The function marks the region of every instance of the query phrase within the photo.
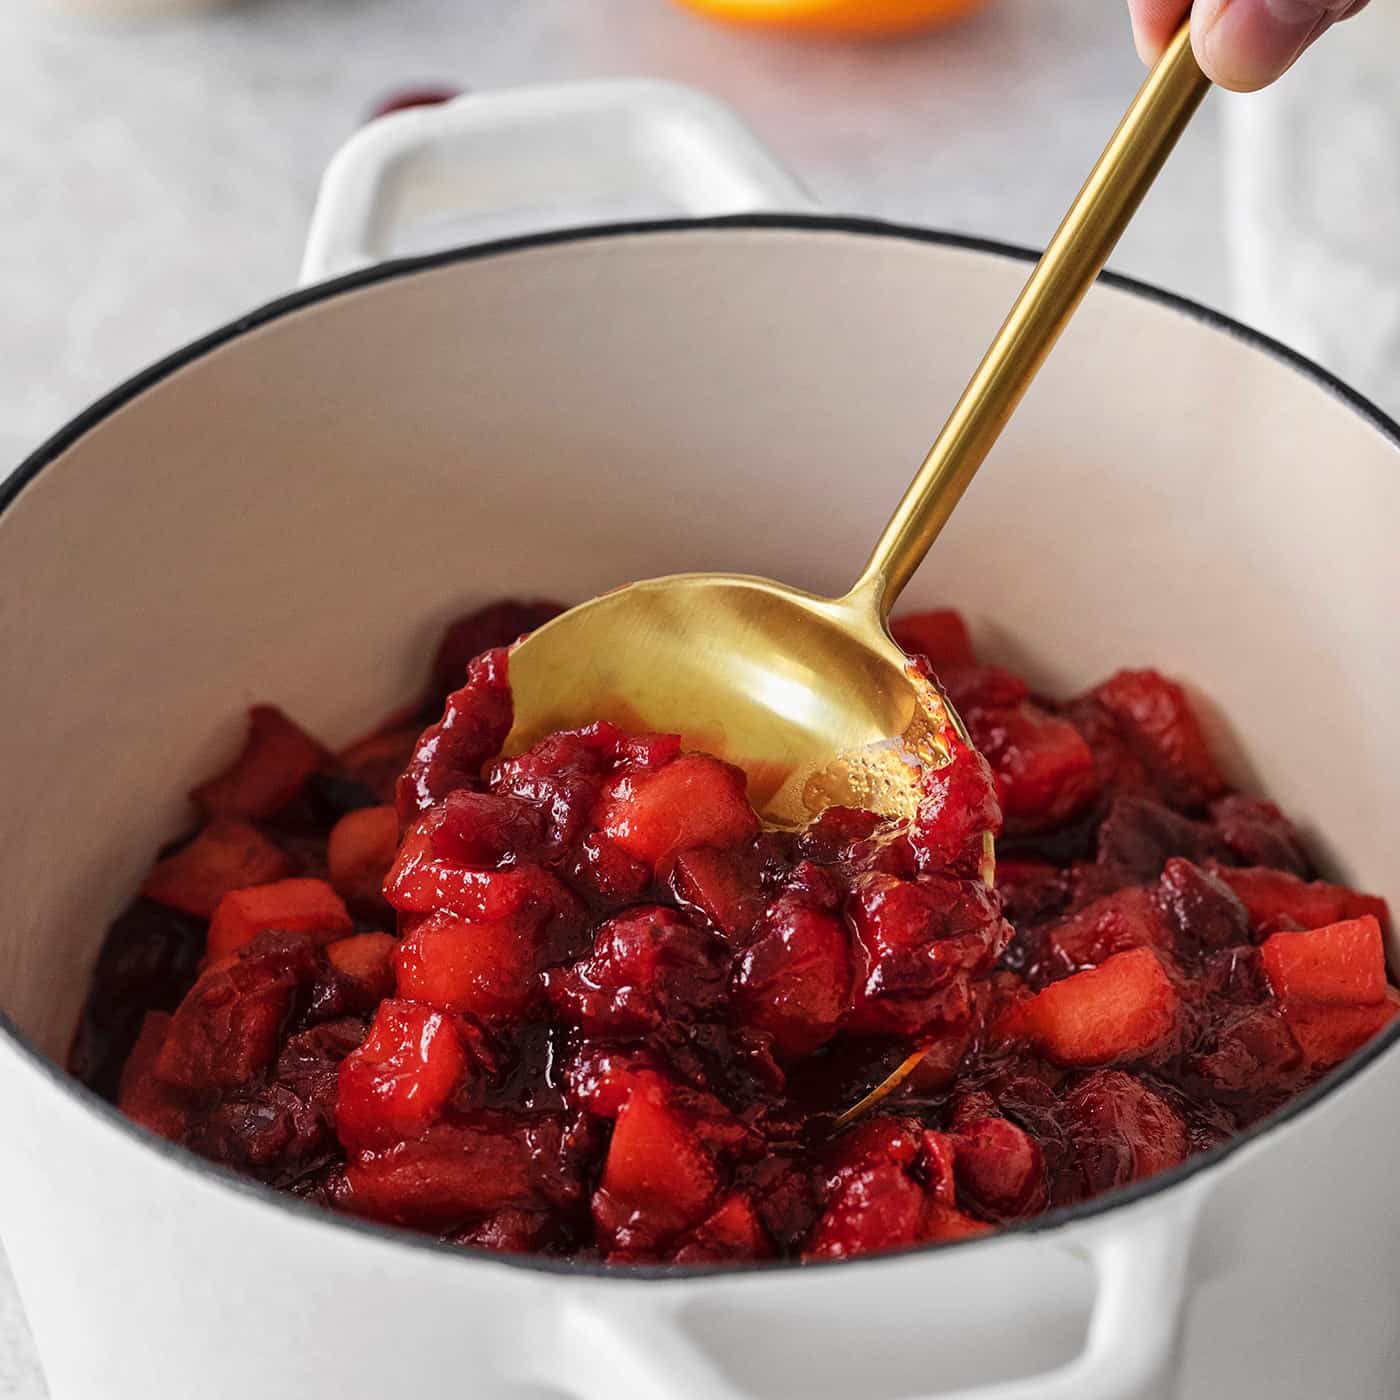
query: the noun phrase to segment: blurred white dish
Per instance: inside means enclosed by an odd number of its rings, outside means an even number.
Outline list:
[[[99,19],[116,19],[153,18],[227,7],[238,0],[49,0],[50,5],[57,10]]]
[[[1237,305],[1244,319],[1316,359],[1395,414],[1400,414],[1400,87],[1395,78],[1400,45],[1400,8],[1382,2],[1334,29],[1280,82],[1258,95],[1224,98],[1229,230]]]

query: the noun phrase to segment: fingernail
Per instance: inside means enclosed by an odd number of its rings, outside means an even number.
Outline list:
[[[1208,74],[1220,85],[1239,91],[1253,91],[1276,79],[1293,64],[1314,37],[1336,17],[1330,7],[1310,0],[1217,0],[1213,14],[1209,13],[1196,35],[1197,51]]]

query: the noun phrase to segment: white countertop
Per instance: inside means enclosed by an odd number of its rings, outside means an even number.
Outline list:
[[[0,8],[0,174],[6,194],[0,222],[0,476],[83,405],[137,368],[291,285],[320,168],[385,91],[432,78],[482,88],[586,76],[645,74],[694,83],[729,102],[829,207],[1035,244],[1044,242],[1140,78],[1119,0],[1000,0],[983,16],[938,36],[897,46],[837,47],[717,30],[656,0],[256,0],[203,18],[112,28],[59,17],[45,0],[6,0]],[[1222,241],[1219,98],[1204,111],[1114,260],[1115,267],[1228,309],[1232,296]],[[0,1396],[36,1400],[45,1394],[23,1320],[0,1258]]]

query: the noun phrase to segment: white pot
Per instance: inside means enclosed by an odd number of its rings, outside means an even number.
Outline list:
[[[757,571],[824,591],[845,585],[1027,271],[1024,254],[985,243],[804,213],[803,195],[723,112],[676,88],[627,84],[507,95],[393,116],[360,135],[332,167],[311,239],[307,288],[180,352],[91,408],[10,479],[0,515],[1,772],[0,843],[0,1224],[56,1400],[497,1398],[514,1400],[945,1395],[982,1400],[1100,1400],[1168,1394],[1186,1319],[1185,1394],[1374,1400],[1393,1391],[1393,1303],[1400,1286],[1392,1164],[1400,1155],[1400,1059],[1391,1033],[1272,1123],[1167,1177],[984,1241],[837,1266],[653,1273],[474,1255],[327,1215],[243,1183],[143,1134],[64,1076],[61,1062],[103,927],[183,816],[179,794],[234,742],[244,702],[273,698],[329,741],[345,741],[413,691],[435,628],[462,606],[513,590],[580,598],[624,579],[692,568]],[[1396,427],[1314,368],[1220,317],[1137,285],[1113,279],[1096,289],[913,589],[911,601],[958,600],[987,650],[1063,693],[1126,663],[1153,663],[1199,682],[1238,728],[1218,727],[1237,776],[1311,819],[1355,880],[1397,899],[1400,455]],[[650,186],[701,217],[764,208],[766,216],[570,231],[371,267],[404,215],[511,205],[558,191],[624,199]]]

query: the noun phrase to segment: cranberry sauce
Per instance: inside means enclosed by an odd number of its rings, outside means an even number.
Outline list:
[[[947,734],[953,762],[929,779],[918,818],[906,824],[832,808],[799,833],[765,829],[748,803],[743,772],[665,735],[628,734],[606,722],[551,736],[516,758],[498,757],[512,720],[507,645],[559,611],[556,604],[502,602],[457,622],[443,641],[424,700],[337,756],[272,706],[255,707],[239,758],[192,793],[198,826],[159,856],[134,904],[110,927],[72,1054],[71,1069],[150,1130],[262,1181],[338,1210],[478,1247],[642,1263],[833,1258],[974,1234],[1162,1172],[1238,1132],[1343,1060],[1391,1020],[1400,998],[1385,976],[1383,900],[1317,880],[1297,831],[1272,803],[1228,790],[1182,688],[1152,670],[1124,671],[1064,704],[1035,695],[1017,675],[978,661],[957,613],[912,615],[894,629],[906,651],[929,659],[965,720],[976,749]],[[983,882],[985,833],[998,833],[996,890]]]

